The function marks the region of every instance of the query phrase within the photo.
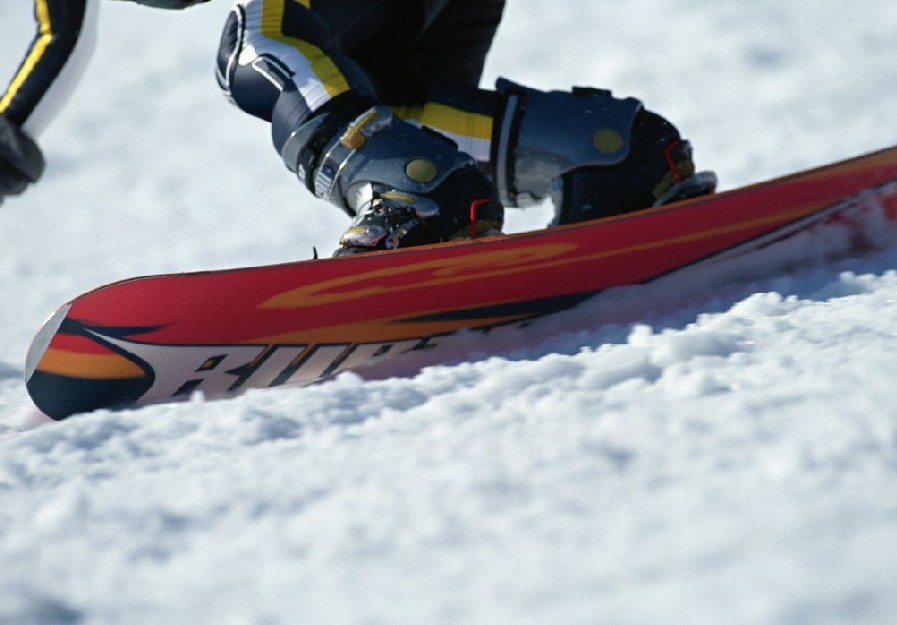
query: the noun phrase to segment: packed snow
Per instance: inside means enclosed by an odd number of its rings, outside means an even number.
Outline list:
[[[628,289],[532,327],[527,346],[498,343],[466,362],[436,364],[362,378],[352,373],[313,387],[254,392],[239,398],[80,415],[57,424],[35,413],[22,379],[26,346],[41,321],[67,299],[98,284],[134,275],[289,261],[332,249],[347,220],[338,210],[308,197],[272,150],[266,125],[237,111],[217,92],[211,65],[229,2],[218,0],[184,12],[163,12],[120,1],[103,3],[97,51],[78,91],[41,139],[50,165],[42,183],[0,206],[0,624],[464,624],[892,624],[897,603],[897,247],[886,243],[860,254],[773,252],[755,254],[740,274],[673,297],[674,288]],[[716,169],[725,189],[897,144],[897,7],[892,0],[815,1],[532,0],[510,3],[489,61],[484,86],[501,74],[542,89],[594,84],[636,97],[673,120],[694,144],[700,167]],[[0,2],[0,81],[12,73],[33,31],[30,2]],[[537,228],[550,219],[550,208],[511,213],[513,230]],[[621,314],[614,323],[589,322],[617,302]]]

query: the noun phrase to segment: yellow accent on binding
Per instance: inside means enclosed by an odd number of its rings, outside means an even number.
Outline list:
[[[677,176],[672,172],[668,172],[654,188],[651,194],[657,199],[662,198],[677,181]],[[695,174],[696,168],[694,162],[689,159],[681,161],[675,165],[679,178],[686,178]]]
[[[353,122],[349,124],[347,129],[340,139],[340,143],[346,148],[351,150],[358,149],[364,145],[366,139],[363,133],[364,128],[379,117],[379,113],[377,109],[371,109]]]
[[[408,177],[415,182],[424,183],[432,182],[438,175],[439,171],[437,167],[431,160],[423,158],[416,158],[406,164],[405,172]]]
[[[593,145],[598,151],[604,154],[612,154],[620,150],[624,145],[624,141],[620,134],[615,130],[611,129],[602,129],[595,132],[593,136]]]
[[[311,0],[265,0],[263,7],[261,30],[263,35],[271,39],[291,46],[307,59],[313,72],[331,98],[350,90],[348,81],[331,58],[325,54],[322,49],[306,41],[283,34],[281,27],[285,10],[285,1],[297,2],[306,8],[310,8]]]
[[[35,16],[38,22],[38,34],[35,38],[22,64],[10,83],[5,93],[0,98],[0,113],[5,112],[23,85],[37,66],[51,42],[54,35],[52,28],[49,11],[46,0],[35,0]]]

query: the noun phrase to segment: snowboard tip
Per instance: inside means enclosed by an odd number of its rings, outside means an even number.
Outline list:
[[[61,307],[48,318],[35,334],[28,348],[26,355],[25,377],[26,382],[31,379],[49,345],[64,321],[72,304],[70,303]]]

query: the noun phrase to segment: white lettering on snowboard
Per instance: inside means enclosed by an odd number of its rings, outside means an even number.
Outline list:
[[[98,340],[115,347],[119,352],[132,356],[142,368],[150,370],[154,382],[138,403],[144,403],[202,392],[206,397],[222,397],[253,388],[309,384],[321,379],[393,356],[435,346],[432,337],[400,341],[357,344],[293,345],[211,345],[189,346],[136,343],[90,331]]]

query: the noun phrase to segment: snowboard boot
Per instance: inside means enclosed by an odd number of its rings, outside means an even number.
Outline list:
[[[711,192],[716,188],[716,176],[711,172],[696,173],[690,144],[681,138],[676,128],[662,117],[645,109],[635,98],[616,99],[606,89],[576,88],[571,92],[541,92],[500,79],[496,87],[503,98],[503,112],[497,127],[495,182],[502,202],[508,206],[525,206],[551,196],[555,209],[555,224],[565,224],[625,213]]]
[[[471,156],[459,151],[453,142],[436,132],[414,126],[398,118],[387,107],[356,99],[340,100],[341,96],[332,105],[293,131],[280,149],[285,162],[316,196],[339,206],[356,219],[354,223],[342,237],[336,255],[407,247],[499,232],[503,223],[503,208],[496,198],[493,184]]]

